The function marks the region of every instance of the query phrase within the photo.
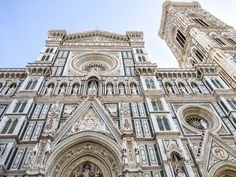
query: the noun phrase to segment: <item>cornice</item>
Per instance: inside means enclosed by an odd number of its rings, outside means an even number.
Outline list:
[[[27,75],[25,68],[0,68],[0,78],[11,79],[24,79]]]

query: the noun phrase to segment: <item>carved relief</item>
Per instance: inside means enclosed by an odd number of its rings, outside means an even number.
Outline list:
[[[107,127],[103,121],[98,116],[92,108],[89,108],[85,115],[77,121],[74,124],[71,129],[70,133],[74,134],[75,133],[77,132],[89,130],[96,131],[103,133],[110,134],[110,133]]]
[[[66,118],[72,115],[73,111],[74,112],[77,107],[77,105],[65,104],[64,107],[62,114],[62,117],[65,118]]]

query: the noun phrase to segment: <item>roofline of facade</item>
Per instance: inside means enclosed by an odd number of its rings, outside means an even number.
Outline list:
[[[48,37],[57,37],[61,38],[61,37],[67,40],[74,40],[74,39],[90,37],[95,36],[111,38],[117,40],[121,40],[126,42],[130,40],[130,38],[139,38],[143,39],[143,32],[141,31],[127,31],[126,34],[120,34],[106,31],[98,30],[87,31],[83,32],[75,33],[67,33],[66,30],[49,30],[48,33]]]

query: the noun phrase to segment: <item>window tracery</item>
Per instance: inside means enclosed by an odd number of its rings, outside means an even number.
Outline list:
[[[202,117],[198,115],[190,115],[186,117],[185,120],[189,125],[196,129],[201,130],[205,130],[209,128],[209,126],[207,120],[206,120]]]

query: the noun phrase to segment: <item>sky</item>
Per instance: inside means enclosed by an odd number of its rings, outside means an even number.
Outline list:
[[[27,64],[35,61],[39,55],[45,44],[48,30],[57,29],[61,29],[65,30],[69,33],[81,32],[99,29],[100,30],[124,34],[128,31],[144,31],[145,48],[149,54],[150,61],[157,63],[158,67],[178,67],[176,60],[167,45],[158,35],[161,18],[163,0],[36,0],[0,0],[0,49],[1,53],[0,60],[0,68],[24,68]],[[230,25],[236,27],[236,13],[235,9],[236,5],[236,0],[199,0],[201,6],[221,20]],[[187,2],[187,0],[181,0]]]

